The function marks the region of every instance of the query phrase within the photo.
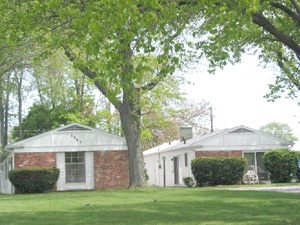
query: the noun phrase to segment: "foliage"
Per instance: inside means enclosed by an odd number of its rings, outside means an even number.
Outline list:
[[[141,138],[143,150],[148,149],[163,143],[179,139],[179,131],[180,127],[185,126],[189,126],[195,128],[197,134],[202,134],[208,132],[207,123],[210,117],[210,103],[203,100],[201,101],[188,100],[183,97],[179,99],[164,99],[164,101],[156,103],[156,108],[150,108],[154,105],[149,104],[150,107],[145,107],[146,109],[142,111],[145,112],[142,118],[142,129]],[[153,98],[154,100],[159,98]]]
[[[144,169],[145,177],[146,181],[148,181],[149,180],[149,176],[147,172],[147,169]]]
[[[193,178],[191,177],[184,177],[183,180],[184,184],[188,187],[194,187],[195,183]]]
[[[296,182],[300,182],[300,167],[298,161],[299,159],[300,161],[300,152],[298,151],[295,152],[296,156],[296,163],[297,167],[296,172],[293,177],[294,178],[296,179]]]
[[[272,150],[265,153],[263,157],[265,169],[270,173],[270,178],[271,182],[276,183],[286,183],[291,182],[292,176],[296,174],[298,166],[297,161],[297,156],[299,156],[297,152],[285,149],[275,149],[277,150]]]
[[[212,71],[219,67],[224,67],[228,62],[232,63],[239,62],[241,58],[241,54],[245,52],[257,54],[261,60],[262,64],[267,67],[273,68],[276,74],[276,79],[275,83],[269,85],[270,93],[266,95],[267,99],[273,101],[281,96],[285,91],[290,98],[297,96],[300,89],[300,73],[299,69],[300,55],[300,31],[299,26],[300,6],[298,1],[283,0],[259,1],[255,0],[245,1],[213,1],[204,2],[206,5],[205,12],[207,35],[208,39],[201,40],[203,30],[200,32],[194,28],[194,36],[199,38],[198,46],[203,52],[209,60]],[[204,20],[202,18],[197,21],[199,23]],[[204,4],[201,0],[198,4]]]
[[[271,123],[270,123],[260,127],[259,130],[263,132],[274,136],[285,140],[292,141],[296,141],[299,139],[293,135],[292,128],[287,124],[285,123],[273,122]]]
[[[49,56],[58,50],[62,49],[74,67],[91,79],[97,88],[114,106],[120,114],[122,129],[126,139],[129,151],[129,161],[130,183],[131,188],[143,186],[145,183],[143,157],[140,145],[141,125],[144,105],[147,94],[157,88],[159,84],[169,79],[176,82],[174,71],[184,65],[189,58],[183,43],[182,31],[186,28],[188,19],[195,16],[193,9],[183,4],[180,8],[178,2],[153,1],[149,0],[141,1],[137,0],[125,1],[121,0],[111,1],[71,1],[55,0],[50,2],[41,0],[34,1],[26,0],[3,3],[6,24],[17,24],[13,29],[9,29],[10,35],[10,41],[18,43],[28,39],[32,40],[40,49],[44,49],[43,54]],[[167,89],[159,95],[173,94]]]
[[[23,138],[28,138],[59,127],[60,125],[64,125],[73,122],[79,122],[79,123],[91,126],[95,126],[96,121],[96,117],[91,110],[94,108],[88,106],[93,106],[93,101],[87,100],[90,101],[82,104],[86,106],[84,110],[80,110],[74,105],[73,105],[75,101],[70,102],[68,105],[62,104],[58,105],[53,108],[49,105],[38,104],[34,104],[30,109],[27,115],[23,120],[22,124],[23,134]],[[19,126],[15,126],[13,129],[12,138],[16,141],[20,139],[19,132]]]
[[[10,181],[14,186],[16,188],[16,192],[19,193],[42,193],[50,190],[53,189],[58,179],[59,175],[59,169],[55,167],[51,168],[24,168],[14,169],[10,171],[9,172],[8,177]]]
[[[192,172],[196,181],[197,186],[212,185],[227,185],[234,184],[241,180],[243,176],[245,168],[246,163],[246,159],[237,157],[200,157],[192,160]]]

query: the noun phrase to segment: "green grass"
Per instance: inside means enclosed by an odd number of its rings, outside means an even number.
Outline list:
[[[222,190],[214,188],[152,188],[129,190],[100,191],[80,192],[64,192],[41,194],[5,195],[0,195],[0,224],[11,225],[40,225],[103,224],[136,224],[140,225],[147,224],[207,224],[211,225],[228,224],[268,224],[272,225],[279,224],[300,224],[300,194],[295,194],[259,191],[236,191]]]

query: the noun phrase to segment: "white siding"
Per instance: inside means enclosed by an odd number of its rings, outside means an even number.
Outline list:
[[[10,154],[2,164],[1,169],[1,178],[0,176],[1,182],[1,193],[7,194],[11,194],[14,193],[14,188],[10,181],[9,182],[8,176],[8,172],[13,169],[13,154]]]
[[[178,182],[179,180],[179,186],[184,186],[183,179],[185,177],[191,177],[191,162],[195,157],[195,152],[190,150],[184,149],[186,150],[179,150],[172,152],[164,152],[157,154],[150,155],[144,156],[145,163],[145,167],[149,176],[148,184],[156,186],[175,186],[174,161],[174,157],[178,157],[178,167],[179,177]],[[188,164],[186,168],[185,164],[185,153],[189,154],[188,155]],[[165,163],[165,173],[164,170],[164,161]],[[165,162],[163,159],[165,156]]]
[[[57,190],[65,190],[65,154],[63,153],[56,153],[56,156],[57,168],[60,169],[60,173],[57,183]]]

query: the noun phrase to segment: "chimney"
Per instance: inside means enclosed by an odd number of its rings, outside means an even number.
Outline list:
[[[180,130],[180,141],[184,141],[182,142],[186,143],[186,140],[190,139],[194,136],[193,135],[192,127],[181,127]]]

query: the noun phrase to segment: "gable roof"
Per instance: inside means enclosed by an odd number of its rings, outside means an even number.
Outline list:
[[[277,148],[280,146],[283,148],[287,148],[293,144],[293,142],[287,141],[259,131],[242,125],[230,129],[226,129],[211,133],[196,136],[183,142],[178,141],[174,142],[170,142],[169,145],[163,144],[165,145],[158,146],[148,150],[144,151],[144,155],[149,155],[154,154],[160,152],[165,152],[184,149],[191,149],[196,151],[217,150],[255,150],[259,149],[264,150]]]
[[[55,129],[20,141],[9,145],[5,148],[9,150],[14,149],[19,149],[28,147],[35,148],[49,148],[49,152],[51,147],[54,148],[64,147],[65,149],[73,147],[85,147],[89,146],[93,151],[92,147],[105,150],[112,150],[118,147],[122,149],[127,148],[125,138],[115,135],[84,125],[76,123],[72,123]]]

